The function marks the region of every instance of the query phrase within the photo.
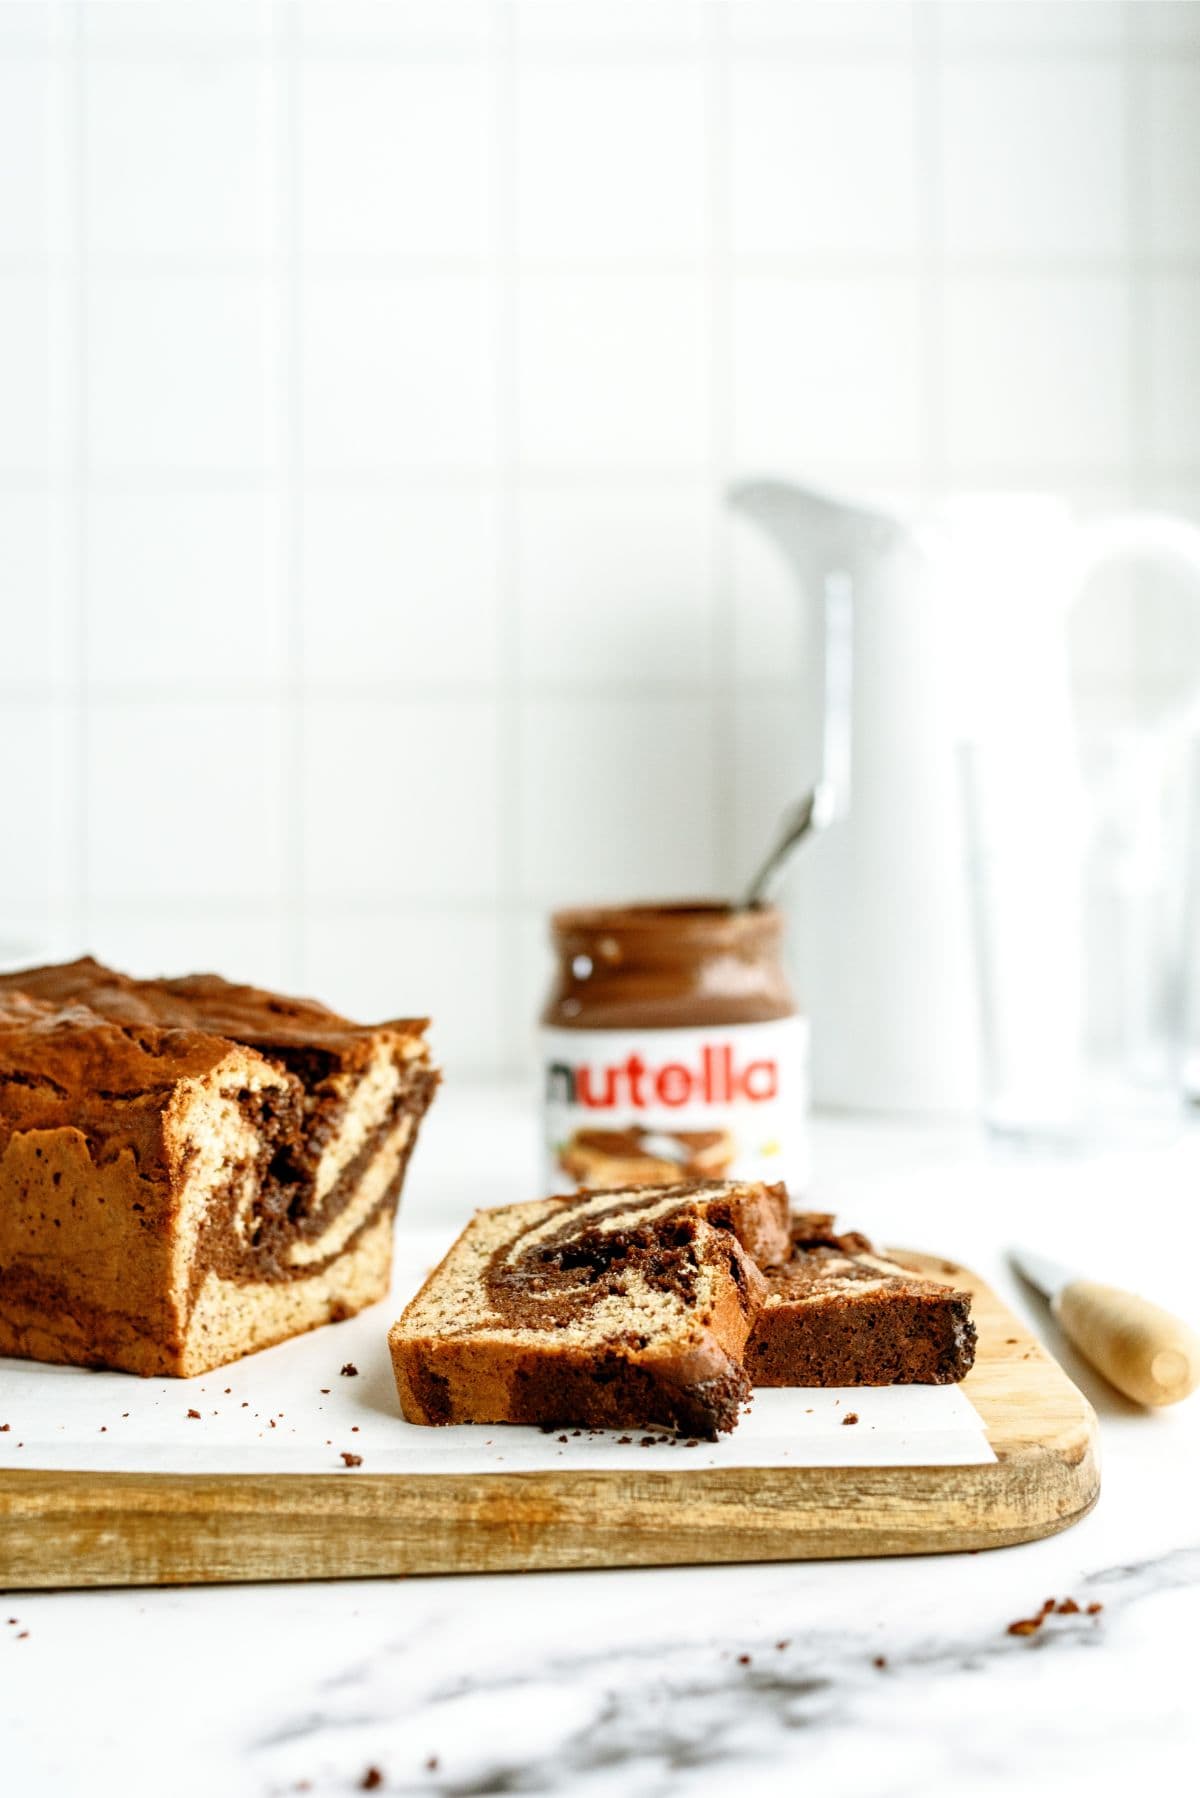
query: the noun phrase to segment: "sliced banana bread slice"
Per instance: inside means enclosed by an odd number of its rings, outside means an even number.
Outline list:
[[[947,1384],[962,1380],[975,1361],[976,1330],[970,1316],[970,1294],[939,1282],[921,1278],[878,1254],[866,1237],[856,1232],[838,1235],[828,1214],[799,1214],[792,1222],[792,1252],[786,1264],[768,1271],[766,1296],[746,1349],[746,1367],[755,1386],[878,1386],[896,1384]]]
[[[479,1211],[393,1327],[389,1340],[402,1412],[411,1423],[510,1423],[625,1429],[664,1428],[706,1438],[733,1427],[750,1389],[742,1364],[743,1350],[764,1291],[763,1279],[744,1242],[767,1254],[779,1246],[771,1225],[781,1199],[762,1187],[700,1183],[692,1186],[580,1194]]]

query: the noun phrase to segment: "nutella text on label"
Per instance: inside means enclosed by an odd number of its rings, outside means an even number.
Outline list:
[[[800,1190],[806,1176],[806,1123],[808,1104],[808,1049],[806,1021],[796,1016],[763,1022],[675,1029],[594,1030],[545,1028],[542,1032],[546,1171],[550,1191],[565,1185],[614,1186],[697,1178],[781,1178]]]

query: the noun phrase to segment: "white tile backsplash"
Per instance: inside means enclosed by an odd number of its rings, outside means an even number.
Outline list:
[[[732,639],[736,677],[748,683],[798,683],[806,657],[820,650],[811,640],[809,625],[811,594],[802,594],[795,575],[775,546],[748,520],[738,517],[731,526]]]
[[[305,253],[424,256],[479,256],[489,248],[493,213],[491,147],[494,132],[495,82],[484,66],[359,59],[324,61],[311,55],[304,60],[300,80],[300,153],[301,241]]]
[[[734,249],[745,254],[807,254],[854,252],[882,255],[914,252],[917,244],[917,198],[913,74],[907,60],[875,66],[825,66],[799,58],[788,61],[752,61],[735,64],[731,75],[730,124],[730,212]]]
[[[0,47],[10,51],[45,47],[50,43],[57,19],[44,0],[6,0],[0,8]]]
[[[1125,29],[1124,7],[1113,0],[951,0],[938,8],[940,28],[948,49],[957,50],[969,47],[978,51],[1012,49],[1031,51],[1050,49],[1083,50],[1119,46]]]
[[[283,732],[279,706],[271,701],[192,700],[95,698],[89,703],[86,721],[86,861],[89,892],[98,899],[126,903],[226,901],[279,898],[283,884],[282,756]]]
[[[1149,452],[1159,466],[1182,465],[1200,468],[1200,329],[1200,272],[1189,275],[1156,275],[1149,285]]]
[[[88,45],[102,51],[117,48],[142,50],[149,46],[204,48],[230,41],[249,41],[265,36],[270,28],[272,8],[270,0],[167,0],[83,0],[79,8]]]
[[[945,245],[950,254],[1118,254],[1123,246],[1128,214],[1124,77],[1119,63],[1077,67],[952,64],[944,71],[942,91]]]
[[[786,471],[794,476],[886,466],[908,471],[921,453],[921,403],[918,281],[914,276],[866,273],[854,276],[746,275],[737,279],[733,303],[733,443],[738,472]]]
[[[86,136],[85,191],[88,250],[98,254],[259,256],[268,240],[268,205],[272,183],[271,148],[267,125],[270,114],[270,70],[264,57],[242,54],[188,58],[165,54],[128,60],[105,56],[89,63],[83,104]]]
[[[1200,48],[1200,7],[1189,0],[1139,0],[1138,16],[1149,42],[1156,48],[1164,50]]]
[[[410,276],[312,273],[304,284],[300,390],[304,463],[307,471],[346,473],[383,470],[438,471],[494,467],[498,454],[498,375],[495,338],[495,289],[485,272],[433,273]]]
[[[704,70],[692,60],[674,68],[536,64],[522,70],[518,91],[516,200],[519,249],[530,257],[580,256],[599,260],[625,256],[698,254],[705,248],[708,212]]]
[[[415,686],[488,686],[497,680],[500,642],[500,508],[494,491],[478,486],[419,492],[343,490],[310,486],[305,492],[302,615],[303,675],[310,686],[389,682]]]
[[[555,902],[725,887],[751,863],[801,774],[808,607],[771,549],[721,504],[728,480],[758,471],[906,501],[981,484],[1056,489],[1093,505],[1194,504],[1200,473],[1200,0],[1130,6],[1081,0],[111,0],[1,3],[0,34],[0,749],[11,774],[6,856],[0,857],[0,936],[58,954],[91,947],[143,972],[197,965],[295,987],[362,1013],[432,1009],[451,1070],[524,1064],[545,975],[544,908]],[[1077,665],[1081,687],[1106,703],[1131,682],[1166,693],[1179,598],[1115,574],[1097,595]]]
[[[0,60],[0,256],[62,253],[66,235],[63,203],[67,159],[65,74],[59,63],[47,56]]]
[[[271,504],[261,491],[97,492],[90,497],[86,521],[90,581],[86,664],[91,682],[152,695],[159,691],[206,687],[218,693],[270,690],[282,673],[283,625],[274,561],[274,529]]]
[[[677,49],[700,41],[707,0],[617,0],[534,0],[514,0],[517,38],[522,47],[534,50],[548,45],[617,46],[636,53],[638,48],[652,50],[665,45]]]
[[[272,458],[272,297],[270,285],[262,276],[204,271],[200,273],[96,273],[87,285],[86,452],[97,473],[244,474],[266,470]]]
[[[314,699],[304,710],[301,806],[304,892],[316,900],[391,899],[495,901],[498,896],[499,841],[496,704],[490,699],[408,699],[402,704],[388,699]]]
[[[650,693],[636,697],[531,698],[522,708],[520,843],[522,891],[528,899],[554,904],[712,891],[714,874],[713,742],[709,707],[705,700]]]
[[[809,47],[861,51],[906,48],[912,38],[914,5],[902,0],[808,0],[736,0],[728,9],[728,28],[734,43],[772,46],[783,43],[802,44]],[[926,0],[915,0],[918,7]]]
[[[65,702],[44,703],[7,697],[0,702],[0,765],[6,770],[3,836],[3,851],[0,855],[0,904],[20,922],[19,930],[0,920],[0,941],[27,936],[45,908],[67,897],[75,870],[70,791],[75,773],[76,736],[71,709]]]
[[[411,48],[420,53],[447,48],[483,50],[495,36],[495,9],[489,0],[298,0],[296,11],[301,39],[306,47],[319,50],[368,47],[400,49]]]
[[[63,467],[66,451],[66,397],[55,364],[55,326],[61,323],[64,295],[60,279],[46,272],[5,272],[0,266],[0,317],[5,323],[0,335],[0,472],[42,474]]]
[[[526,464],[567,468],[618,467],[640,469],[689,466],[707,462],[713,444],[708,374],[710,349],[708,304],[703,287],[691,274],[619,271],[611,266],[597,272],[530,273],[521,281],[519,294],[518,435],[520,455]]]
[[[945,302],[946,452],[952,471],[1012,485],[1012,471],[1026,470],[1032,483],[1052,485],[1073,467],[1116,472],[1126,465],[1129,452],[1130,412],[1127,370],[1128,298],[1125,282],[1116,275],[1031,276],[958,276],[948,280]]]
[[[3,617],[3,631],[0,635],[0,692],[25,689],[45,692],[61,680],[69,665],[66,659],[66,608],[60,569],[56,564],[56,550],[61,550],[71,529],[65,497],[50,491],[0,491],[0,613]]]
[[[529,485],[522,496],[519,520],[520,618],[520,671],[529,681],[571,683],[585,670],[589,681],[606,682],[616,689],[641,680],[668,686],[702,686],[713,670],[711,537],[712,491],[703,486],[647,494],[634,489],[569,492]]]
[[[1200,255],[1200,59],[1154,66],[1148,74],[1150,126],[1147,145],[1149,198],[1147,225],[1148,248],[1157,253]],[[1200,13],[1200,7],[1181,9]]]

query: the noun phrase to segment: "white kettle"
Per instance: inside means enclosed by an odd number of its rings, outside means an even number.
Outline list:
[[[1042,771],[1036,784],[1047,806],[1070,785],[1075,759],[1067,622],[1077,598],[1102,564],[1117,556],[1166,558],[1200,575],[1200,530],[1179,520],[1143,513],[1080,523],[1060,501],[1023,495],[950,500],[909,521],[781,481],[754,480],[733,487],[730,502],[760,525],[790,564],[811,614],[799,702],[810,725],[796,789],[832,778],[839,802],[839,820],[797,865],[789,897],[797,988],[813,1022],[814,1097],[827,1106],[906,1112],[957,1112],[973,1107],[978,1094],[975,988],[964,866],[957,746],[971,738],[1011,744]]]

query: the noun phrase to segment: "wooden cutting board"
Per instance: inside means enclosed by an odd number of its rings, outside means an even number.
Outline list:
[[[1099,1492],[1095,1415],[1089,1403],[1028,1331],[976,1276],[939,1258],[896,1251],[906,1266],[971,1289],[978,1334],[977,1360],[963,1387],[984,1421],[996,1463],[958,1467],[752,1468],[461,1475],[202,1475],[0,1471],[0,1587],[15,1588],[160,1584],[780,1560],[938,1552],[999,1547],[1053,1534],[1087,1515]]]

